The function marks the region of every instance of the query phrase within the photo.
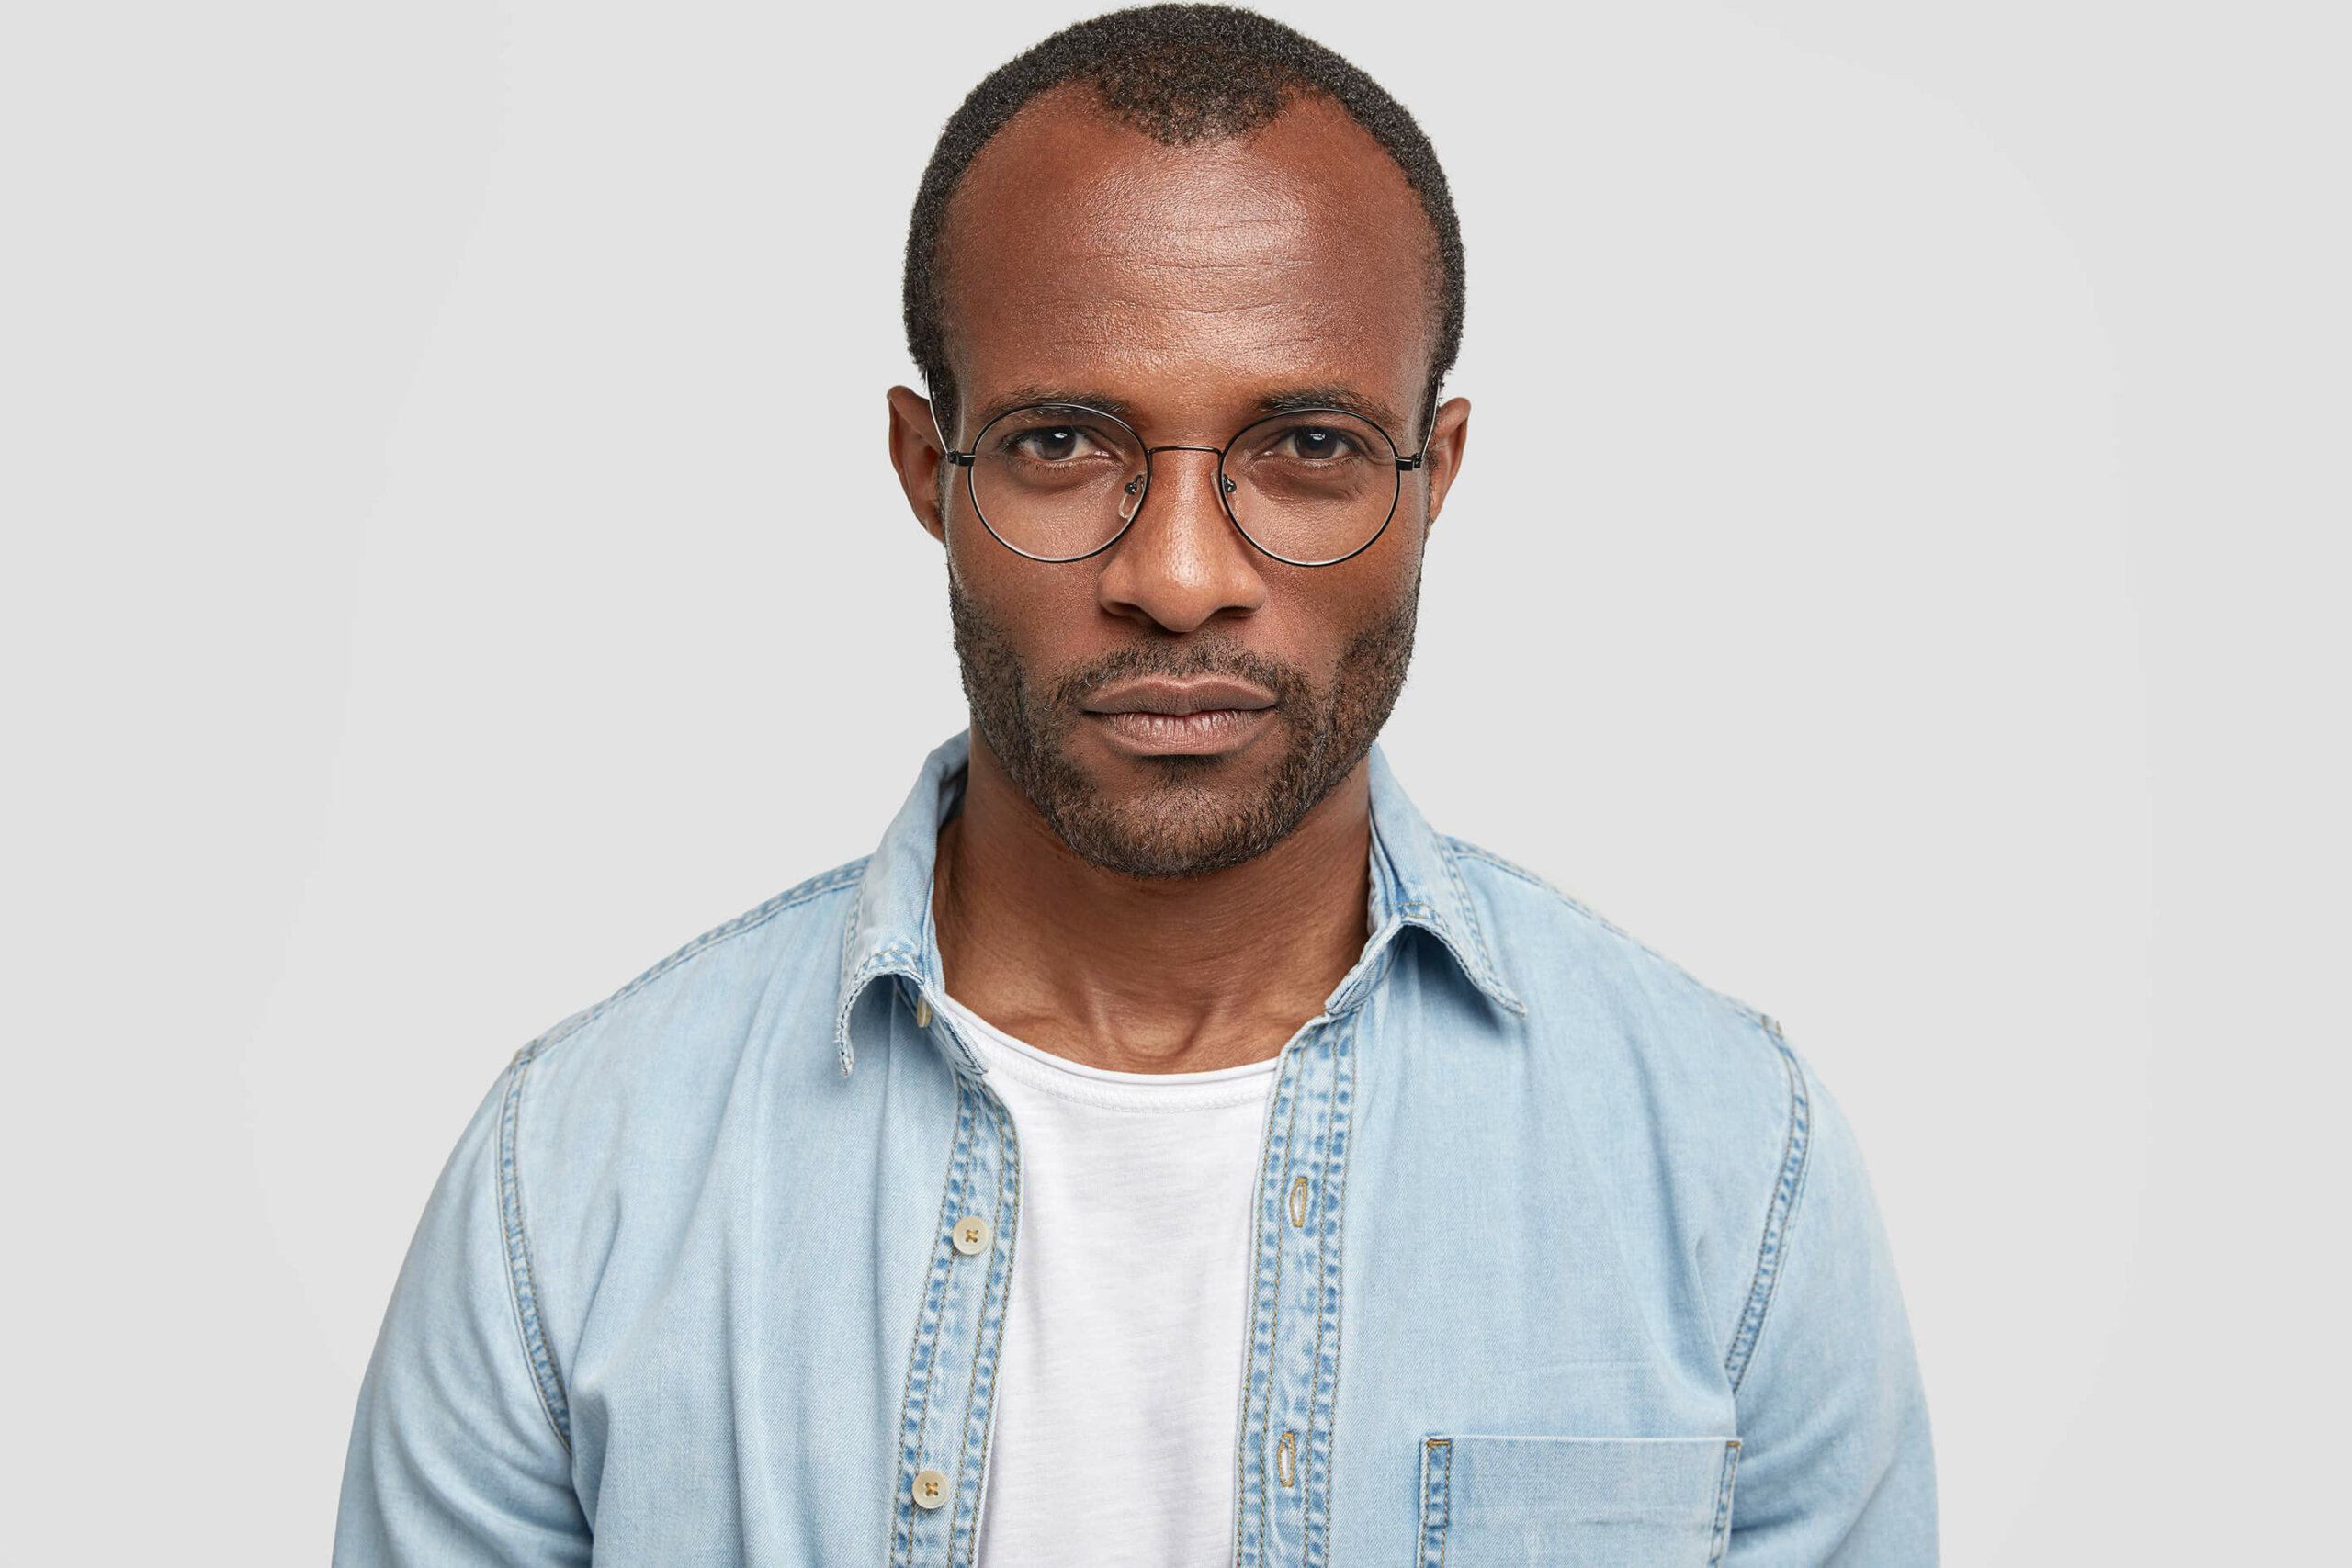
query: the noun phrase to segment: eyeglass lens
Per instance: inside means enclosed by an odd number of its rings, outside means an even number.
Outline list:
[[[1014,410],[993,422],[978,437],[968,472],[972,498],[989,531],[1016,552],[1049,562],[1073,560],[1096,553],[1118,536],[1137,513],[1149,486],[1153,460],[1134,431],[1107,414],[1066,404]],[[1400,479],[1394,445],[1375,425],[1336,411],[1314,410],[1273,416],[1247,427],[1224,452],[1218,483],[1236,525],[1261,549],[1287,562],[1311,566],[1339,560],[1362,549],[1385,526],[1398,499]],[[1162,452],[1159,462],[1184,461],[1182,453]]]

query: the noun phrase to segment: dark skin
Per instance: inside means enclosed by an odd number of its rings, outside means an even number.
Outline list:
[[[938,419],[961,444],[999,409],[1037,400],[1109,402],[1152,445],[1218,446],[1279,400],[1306,391],[1358,404],[1410,455],[1422,439],[1420,408],[1435,337],[1430,228],[1401,174],[1368,134],[1331,106],[1307,98],[1247,138],[1170,148],[1102,117],[1081,90],[1064,88],[1028,106],[977,158],[947,217],[946,320],[960,404]],[[1243,863],[1201,875],[1145,877],[1106,871],[1071,852],[976,730],[963,811],[941,829],[933,905],[949,993],[1006,1032],[1078,1063],[1132,1072],[1202,1071],[1268,1059],[1323,1006],[1366,942],[1370,811],[1367,770],[1361,762],[1273,848]],[[1350,639],[1416,592],[1425,541],[1461,463],[1470,406],[1457,398],[1437,410],[1424,469],[1407,476],[1395,521],[1368,550],[1340,564],[1306,569],[1272,560],[1242,537],[1219,504],[1214,456],[1171,452],[1158,458],[1146,505],[1116,546],[1085,561],[1047,565],[1014,555],[981,527],[960,484],[942,491],[942,443],[927,400],[901,386],[889,390],[891,458],[917,520],[944,545],[955,582],[1013,637],[1022,665],[1046,678],[1136,642],[1212,637],[1329,681]],[[1088,716],[1068,755],[1107,796],[1140,798],[1165,772],[1115,718]],[[1291,718],[1279,708],[1239,715],[1198,787],[1244,793],[1265,776]]]

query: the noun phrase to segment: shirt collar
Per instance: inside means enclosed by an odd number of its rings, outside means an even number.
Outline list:
[[[1367,961],[1383,947],[1383,934],[1406,926],[1419,926],[1435,937],[1473,986],[1495,1004],[1512,1013],[1525,1014],[1524,1005],[1503,981],[1486,942],[1460,870],[1454,843],[1432,830],[1398,784],[1377,745],[1368,758],[1373,828],[1371,936],[1366,948]]]
[[[835,1042],[843,1076],[853,1069],[852,1016],[861,999],[876,980],[898,976],[920,994],[945,995],[931,908],[931,893],[938,829],[960,802],[969,754],[968,733],[957,733],[930,754],[914,786],[867,863],[844,931]],[[1478,992],[1507,1010],[1523,1014],[1525,1007],[1502,981],[1485,942],[1451,844],[1431,829],[1399,786],[1377,746],[1369,756],[1373,836],[1369,938],[1363,955],[1331,999],[1334,1011],[1354,1003],[1376,978],[1390,943],[1406,926],[1431,933]]]

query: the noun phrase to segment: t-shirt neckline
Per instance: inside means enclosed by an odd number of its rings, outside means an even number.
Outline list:
[[[1261,1100],[1280,1064],[1279,1056],[1229,1067],[1190,1072],[1138,1073],[1091,1066],[1058,1056],[1005,1032],[950,997],[943,1008],[992,1071],[1001,1069],[1026,1085],[1057,1097],[1111,1109],[1165,1111],[1205,1110]]]

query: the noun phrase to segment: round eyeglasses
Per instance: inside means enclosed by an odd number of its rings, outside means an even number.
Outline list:
[[[944,460],[963,468],[972,505],[987,530],[1008,549],[1036,561],[1065,564],[1109,549],[1133,524],[1148,492],[1157,454],[1202,451],[1217,457],[1217,493],[1234,526],[1260,551],[1287,564],[1309,567],[1337,564],[1368,548],[1385,531],[1397,505],[1404,474],[1422,468],[1426,451],[1404,457],[1380,426],[1344,410],[1316,406],[1280,412],[1249,424],[1222,447],[1148,445],[1118,416],[1078,403],[1038,403],[1001,412],[981,429],[969,451],[948,451]]]

